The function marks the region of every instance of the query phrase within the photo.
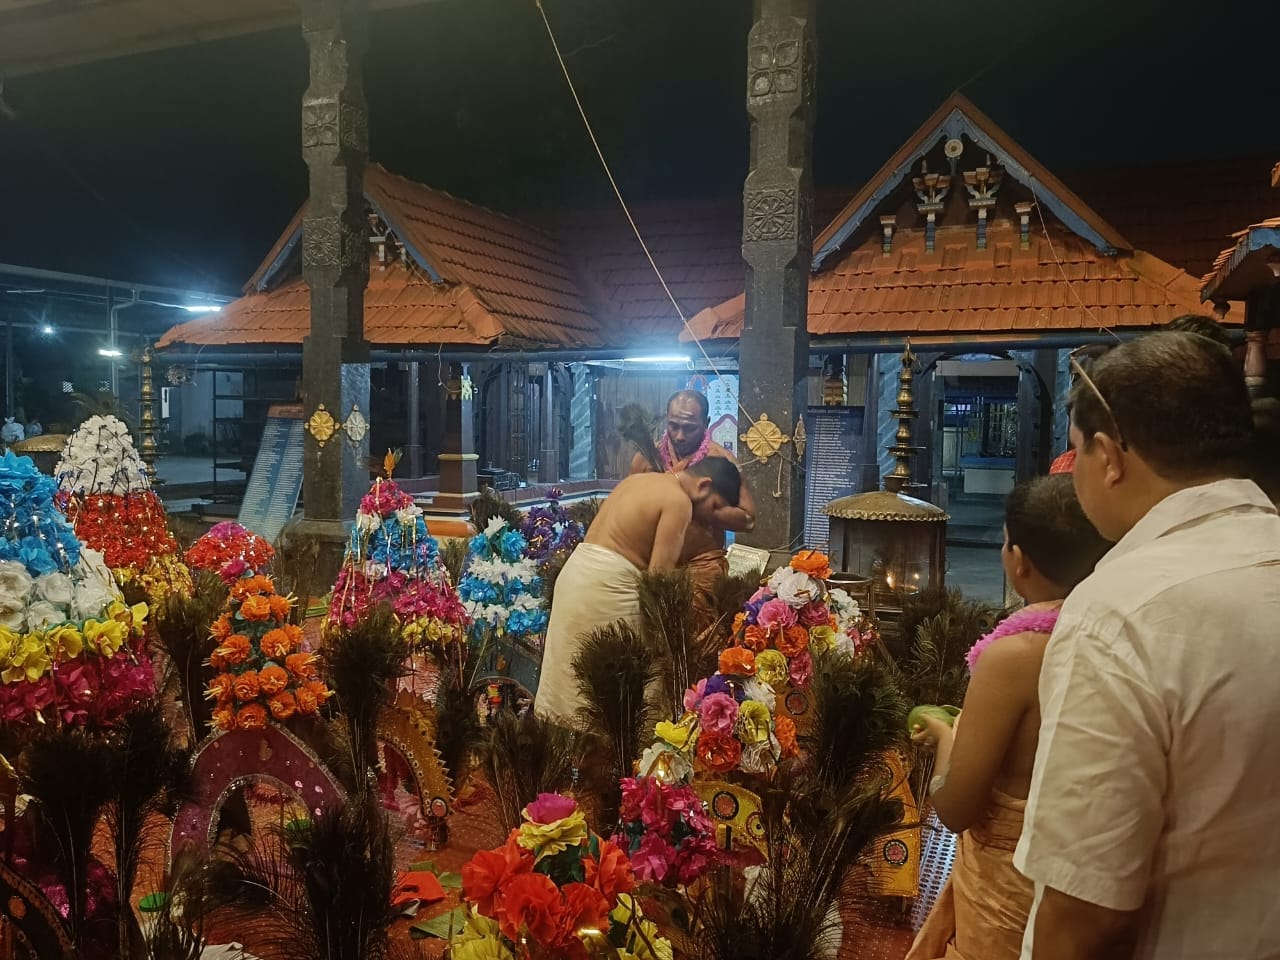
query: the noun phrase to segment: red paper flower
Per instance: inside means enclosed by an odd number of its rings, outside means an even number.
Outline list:
[[[508,939],[515,941],[525,932],[539,944],[550,944],[556,942],[563,902],[560,892],[551,878],[541,873],[529,872],[513,876],[502,887],[498,920],[501,931]]]
[[[698,760],[708,769],[720,773],[727,772],[737,767],[742,755],[742,744],[736,739],[730,736],[708,732],[703,732],[699,738],[696,751]]]
[[[501,908],[499,901],[503,885],[513,876],[532,871],[534,862],[533,854],[509,839],[505,845],[495,850],[477,852],[462,868],[463,899],[474,904],[484,916],[495,917]]]
[[[611,903],[615,901],[620,893],[631,893],[635,886],[635,879],[630,861],[622,849],[610,841],[601,840],[598,858],[584,857],[583,862],[586,883],[596,888]]]

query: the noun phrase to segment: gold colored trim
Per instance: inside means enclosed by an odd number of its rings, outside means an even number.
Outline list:
[[[478,461],[479,455],[474,453],[468,454],[454,454],[442,453],[438,455],[438,460],[449,462],[457,462]]]
[[[950,519],[945,511],[935,505],[922,500],[884,490],[880,490],[848,496],[831,501],[822,508],[822,512],[829,517],[857,520],[879,520],[941,522]]]

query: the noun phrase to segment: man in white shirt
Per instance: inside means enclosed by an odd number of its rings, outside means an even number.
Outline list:
[[[1077,452],[1074,479],[1081,505],[1101,534],[1117,544],[1066,601],[1045,655],[1040,682],[1042,725],[1024,827],[1014,864],[1037,885],[1022,956],[1036,960],[1119,957],[1167,960],[1263,960],[1280,957],[1280,721],[1280,516],[1246,474],[1252,431],[1250,404],[1241,373],[1223,346],[1189,333],[1157,333],[1117,347],[1081,375],[1072,393],[1072,443]]]

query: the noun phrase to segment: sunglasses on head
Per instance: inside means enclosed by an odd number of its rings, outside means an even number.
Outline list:
[[[1085,384],[1097,400],[1110,420],[1115,432],[1115,440],[1123,450],[1127,450],[1127,445],[1117,419],[1111,406],[1079,360],[1078,356],[1083,350],[1092,349],[1089,344],[1072,351],[1068,356],[1070,366],[1074,375]]]

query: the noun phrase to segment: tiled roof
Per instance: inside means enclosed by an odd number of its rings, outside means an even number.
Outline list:
[[[492,343],[503,335],[504,327],[467,286],[432,283],[418,268],[395,263],[383,271],[374,263],[365,297],[365,338],[371,345],[384,346],[452,344],[471,345]],[[203,316],[173,328],[159,340],[158,348],[182,344],[208,346],[229,345],[300,345],[309,331],[310,291],[299,276],[272,290],[248,295],[224,307],[220,313]]]
[[[1269,265],[1280,253],[1280,218],[1272,218],[1252,225],[1234,234],[1235,244],[1221,252],[1202,281],[1201,294],[1204,300],[1224,301],[1243,300],[1253,291],[1276,283],[1276,276]]]
[[[1101,253],[1090,243],[1051,222],[1049,236],[1033,234],[1028,250],[1021,250],[1017,225],[998,220],[989,227],[987,250],[976,250],[975,226],[939,228],[935,253],[926,253],[923,230],[904,230],[894,234],[892,254],[884,257],[879,236],[869,238],[810,279],[809,332],[816,336],[890,333],[929,334],[994,334],[1088,332],[1102,328],[1143,328],[1159,326],[1178,314],[1199,311],[1197,284],[1190,276],[1141,251],[1111,257]],[[695,316],[690,325],[700,339],[735,338],[742,330],[744,299],[741,295]]]
[[[365,172],[365,192],[370,203],[404,245],[409,255],[406,265],[394,264],[383,270],[374,261],[366,300],[365,335],[368,342],[379,345],[455,344],[524,347],[596,347],[602,342],[598,325],[584,301],[557,240],[538,228],[391,174],[373,164]],[[247,295],[224,308],[222,312],[180,325],[159,340],[160,348],[180,343],[195,345],[299,344],[309,328],[309,291],[299,276],[297,258],[287,259],[304,216],[300,211],[247,286]]]

